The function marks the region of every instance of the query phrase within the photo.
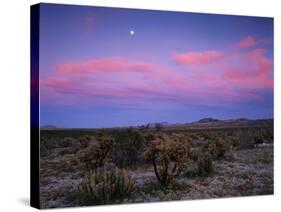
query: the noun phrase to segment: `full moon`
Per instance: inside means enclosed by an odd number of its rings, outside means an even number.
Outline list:
[[[134,31],[132,29],[130,32],[131,35],[134,35]]]

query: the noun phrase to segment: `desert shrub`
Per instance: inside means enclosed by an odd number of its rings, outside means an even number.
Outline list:
[[[228,143],[224,140],[222,138],[218,138],[220,139],[217,139],[216,143],[214,144],[216,144],[217,152],[217,158],[222,158],[229,149],[230,147]]]
[[[153,133],[148,133],[150,134],[146,134],[144,138],[145,138],[145,143],[146,145],[151,144],[149,143],[157,138],[157,134]]]
[[[199,136],[197,133],[190,133],[189,135],[193,140],[197,140]]]
[[[40,140],[40,154],[42,157],[49,156],[55,151],[52,150],[58,149],[59,154],[63,154],[61,155],[67,154],[71,154],[77,152],[79,149],[80,148],[79,143],[76,139],[70,137],[58,138],[49,138],[42,136]]]
[[[57,176],[55,175],[60,174],[63,172],[73,172],[75,169],[77,164],[78,164],[76,159],[75,154],[67,154],[52,160],[45,159],[41,159],[40,162],[40,168],[41,166],[40,172],[40,176],[45,176],[43,177],[50,176]]]
[[[97,129],[95,132],[95,137],[97,140],[101,140],[104,138],[102,137],[108,136],[108,134],[105,129]]]
[[[208,140],[211,139],[211,136],[209,132],[206,132],[202,133],[201,137],[202,136],[204,140]]]
[[[76,166],[78,164],[76,159],[74,155],[75,154],[67,154],[69,155],[64,155],[59,161],[59,167],[56,167],[56,170],[62,172],[73,172],[74,170],[74,166]]]
[[[182,195],[181,191],[185,191],[183,190],[187,188],[185,181],[180,181],[176,180],[167,187],[162,187],[161,184],[157,183],[158,182],[150,181],[148,182],[142,186],[142,192],[141,190],[142,196],[146,196],[146,197],[151,199],[153,198],[158,199],[161,201],[168,201],[177,200],[181,199],[181,195]]]
[[[86,135],[79,137],[79,139],[78,140],[81,148],[86,148],[89,144],[92,138],[90,137],[92,136]]]
[[[69,137],[65,137],[58,142],[60,148],[71,147],[72,147],[78,143],[76,139]]]
[[[49,151],[47,144],[47,139],[45,137],[41,137],[40,140],[40,157],[43,157],[48,156],[48,149]]]
[[[79,147],[77,147],[73,146],[75,147],[70,147],[60,148],[59,150],[59,154],[62,155],[71,154],[76,153],[79,149]]]
[[[273,134],[273,129],[267,129],[264,136],[265,136],[265,141],[266,139],[268,143],[273,143],[274,133]]]
[[[134,180],[128,175],[126,171],[117,168],[110,170],[103,168],[99,168],[88,173],[87,173],[78,187],[78,200],[81,205],[104,204],[120,203],[126,198],[130,197],[130,195],[134,189]]]
[[[81,149],[85,148],[90,140],[90,136],[84,136],[77,139],[76,139],[72,137],[61,137],[63,138],[57,137],[56,138],[50,137],[46,137],[42,136],[40,140],[40,152],[41,156],[50,156],[50,155],[56,148],[58,153],[62,155],[67,154],[71,154],[75,153]]]
[[[43,151],[40,153],[44,153],[43,152],[47,154],[48,154],[49,151],[55,148],[58,148],[59,147],[58,142],[59,144],[58,140],[54,140],[53,138],[49,138],[42,136],[40,138],[40,151]]]
[[[130,129],[129,127],[129,129],[118,132],[115,136],[115,140],[112,147],[110,154],[112,159],[112,162],[119,167],[125,167],[127,166],[139,164],[144,162],[143,154],[142,154],[144,146],[144,138],[142,134],[142,133],[135,129]]]
[[[263,128],[265,129],[256,129],[253,133],[253,137],[255,145],[259,145],[265,143],[272,143],[273,141],[273,131],[269,129]]]
[[[242,149],[254,148],[255,144],[253,133],[252,131],[248,129],[243,129],[245,130],[240,130],[238,133],[239,143],[239,147]]]
[[[198,160],[198,174],[201,176],[207,176],[213,172],[213,166],[212,157],[208,154],[203,154]]]
[[[231,150],[227,152],[223,155],[225,156],[222,158],[226,161],[232,162],[237,159],[237,156],[235,152]]]
[[[230,145],[221,138],[218,138],[214,141],[210,141],[208,144],[208,151],[211,156],[213,156],[213,158],[217,159],[222,158],[227,151],[228,149],[229,151]]]
[[[144,155],[147,160],[152,161],[153,166],[156,177],[162,186],[168,186],[175,176],[179,175],[182,170],[184,166],[184,162],[188,155],[188,151],[186,143],[185,137],[180,135],[173,136],[173,139],[167,139],[162,135],[158,135],[155,139],[151,141],[149,146],[145,149]]]
[[[189,149],[189,158],[194,161],[197,161],[198,160],[201,153],[201,151],[199,147],[193,147]]]
[[[265,140],[262,135],[257,136],[257,135],[253,137],[254,141],[255,146],[256,145],[263,144]]]
[[[231,137],[235,136],[235,131],[233,130],[229,130],[231,131],[227,131],[226,134],[227,137]]]
[[[230,145],[232,149],[238,149],[240,145],[239,139],[238,136],[237,136],[231,135],[233,136],[228,136],[228,140]]]
[[[85,148],[81,150],[77,153],[78,160],[82,166],[83,165],[86,169],[95,169],[95,168],[103,166],[104,163],[107,155],[114,140],[112,136],[108,135],[104,132],[96,137],[100,140],[94,142],[92,141],[90,145]]]

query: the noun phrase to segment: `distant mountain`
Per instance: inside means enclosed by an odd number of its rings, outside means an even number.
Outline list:
[[[218,122],[223,122],[221,120],[210,118],[204,118],[199,120],[196,122],[192,122],[195,123],[203,123]]]
[[[248,127],[267,126],[273,126],[273,119],[263,119],[251,120],[244,118],[230,119],[226,120],[222,120],[211,118],[204,118],[194,122],[190,123],[186,123],[185,126],[190,127],[211,127],[209,128],[218,127]]]

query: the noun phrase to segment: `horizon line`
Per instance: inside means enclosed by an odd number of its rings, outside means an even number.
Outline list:
[[[126,125],[122,125],[106,127],[68,127],[60,126],[53,124],[45,124],[38,127],[40,128],[47,129],[49,125],[51,130],[51,128],[62,129],[103,129],[118,128],[122,128],[137,127],[144,126],[150,124],[161,124],[165,123],[169,125],[182,125],[195,123],[205,119],[211,119],[219,121],[242,120],[240,119],[243,119],[249,121],[268,120],[274,120],[274,117],[268,118],[261,118],[253,119],[241,117],[235,118],[222,119],[207,117],[193,121],[187,122],[168,122],[164,121],[154,122],[150,122],[142,124]]]

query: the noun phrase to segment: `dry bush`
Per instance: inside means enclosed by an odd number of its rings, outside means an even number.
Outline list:
[[[144,147],[145,143],[145,139],[142,133],[135,129],[130,128],[119,132],[115,134],[115,139],[112,146],[110,154],[112,159],[112,162],[119,167],[123,167],[140,164],[144,162],[143,154],[142,154]]]
[[[232,136],[228,136],[227,139],[230,145],[233,150],[239,149],[240,144],[239,139],[237,135],[230,135]]]
[[[92,137],[88,135],[86,135],[79,137],[79,143],[81,148],[86,148],[89,144],[93,138]]]
[[[72,147],[77,144],[77,140],[73,138],[69,137],[66,137],[62,139],[57,143],[59,144],[59,148]]]
[[[77,160],[74,154],[68,154],[63,156],[58,159],[51,160],[47,160],[41,159],[40,162],[40,172],[41,176],[55,176],[63,172],[72,172],[74,171],[74,167],[78,164]]]
[[[98,168],[98,169],[91,171],[85,175],[83,181],[79,184],[78,189],[78,197],[80,205],[91,205],[95,204],[97,205],[102,204],[121,203],[125,198],[129,198],[131,193],[134,189],[134,180],[128,175],[126,171],[116,168],[112,170],[107,170],[104,168]]]
[[[40,140],[40,155],[43,157],[49,156],[53,153],[55,152],[61,154],[59,155],[72,154],[77,152],[81,149],[85,148],[88,144],[90,137],[88,136],[84,136],[78,139],[72,138],[73,137],[55,138],[47,138],[42,136]]]
[[[43,157],[48,156],[52,150],[59,147],[58,142],[59,144],[58,140],[54,140],[53,138],[49,138],[49,140],[47,137],[41,136],[40,139],[40,156]]]
[[[238,132],[239,144],[240,149],[246,149],[253,148],[255,147],[255,143],[254,138],[253,131],[249,129],[243,129],[245,130],[241,130]]]
[[[257,129],[259,130],[255,130],[253,138],[254,140],[255,145],[257,145],[265,143],[272,143],[273,141],[273,131],[270,129]]]

